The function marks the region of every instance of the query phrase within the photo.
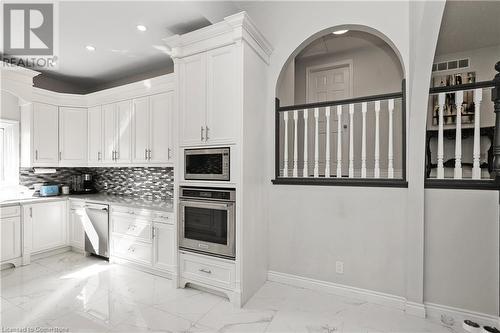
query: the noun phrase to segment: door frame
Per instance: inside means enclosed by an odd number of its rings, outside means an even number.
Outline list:
[[[314,72],[316,72],[333,68],[348,67],[349,71],[350,79],[348,97],[346,98],[352,98],[353,94],[353,59],[346,59],[336,62],[334,62],[317,65],[309,66],[306,67],[306,103],[310,103],[309,94],[310,79],[310,75]]]

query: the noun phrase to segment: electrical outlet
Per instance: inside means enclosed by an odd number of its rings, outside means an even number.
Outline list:
[[[341,261],[336,261],[336,273],[339,274],[343,274],[344,272],[344,263]]]

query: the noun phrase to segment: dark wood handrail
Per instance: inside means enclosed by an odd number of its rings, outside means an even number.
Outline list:
[[[459,91],[472,90],[480,88],[487,88],[494,87],[496,83],[492,80],[488,81],[482,81],[473,83],[469,83],[451,86],[434,87],[429,89],[429,94],[447,93],[452,92]]]
[[[339,100],[321,102],[304,104],[294,105],[279,107],[276,110],[279,112],[298,110],[305,109],[319,108],[323,107],[332,106],[352,104],[375,101],[380,100],[386,100],[391,99],[402,98],[404,94],[403,91],[399,92],[384,94],[374,95],[354,98]]]

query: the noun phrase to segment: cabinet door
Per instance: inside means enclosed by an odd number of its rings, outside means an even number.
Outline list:
[[[206,61],[205,54],[198,54],[182,59],[179,64],[180,72],[180,99],[179,103],[180,111],[180,136],[181,144],[186,145],[196,145],[204,142],[205,135],[206,111]]]
[[[18,216],[16,217],[2,218],[0,219],[1,229],[1,262],[8,260],[20,257],[21,255],[21,226],[20,217]]]
[[[154,244],[153,257],[153,266],[158,269],[167,271],[172,272],[175,270],[175,255],[176,251],[175,244],[175,230],[174,225],[159,223],[154,223],[154,239],[153,246]]]
[[[102,128],[102,115],[101,106],[97,106],[88,109],[88,160],[89,164],[94,164],[102,162],[103,155],[102,152],[103,133]]]
[[[151,156],[150,163],[167,163],[171,161],[172,157],[172,132],[173,128],[172,124],[173,110],[173,92],[161,93],[163,94],[154,95],[150,97],[150,136],[151,134],[150,142]]]
[[[115,131],[116,127],[115,116],[115,111],[116,105],[114,104],[102,105],[102,115],[103,137],[103,162],[110,163],[114,163],[115,141]]]
[[[84,248],[84,237],[85,237],[83,225],[83,221],[85,214],[84,210],[80,209],[76,209],[72,208],[69,215],[70,220],[69,223],[69,242],[71,246],[83,250]]]
[[[33,130],[34,166],[58,166],[59,157],[58,154],[59,150],[58,143],[58,110],[57,106],[45,104],[35,103],[33,111]]]
[[[207,52],[207,120],[206,141],[211,144],[218,143],[231,143],[236,141],[236,136],[238,132],[237,110],[240,109],[235,107],[235,100],[239,94],[238,90],[240,86],[238,76],[235,67],[235,54],[233,46],[228,46]]]
[[[149,101],[149,97],[142,97],[144,98],[133,99],[133,118],[132,122],[133,130],[133,140],[132,161],[136,163],[148,163],[148,152],[150,139],[149,116],[149,108],[150,103]]]
[[[116,133],[116,149],[117,154],[115,160],[119,163],[131,163],[132,147],[132,101],[126,101],[120,102],[116,104],[116,118],[117,122]]]
[[[81,108],[75,108],[61,107],[59,110],[59,138],[60,160],[60,166],[81,166],[87,164],[87,109]]]
[[[32,232],[32,251],[37,252],[49,250],[66,245],[67,235],[66,222],[66,201],[55,201],[46,203],[34,204],[31,206]]]

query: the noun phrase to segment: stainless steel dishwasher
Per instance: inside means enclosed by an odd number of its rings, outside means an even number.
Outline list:
[[[109,258],[109,214],[108,216],[109,209],[108,205],[92,203],[87,203],[84,207],[87,218],[88,217],[84,223],[85,237],[85,252],[88,254],[92,254],[107,258]]]

